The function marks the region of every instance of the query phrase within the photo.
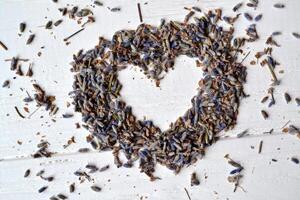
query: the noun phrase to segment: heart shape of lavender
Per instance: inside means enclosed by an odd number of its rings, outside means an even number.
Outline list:
[[[205,153],[205,148],[217,140],[220,131],[232,129],[236,123],[240,98],[244,96],[243,85],[246,79],[246,67],[237,61],[237,54],[246,39],[240,38],[233,38],[233,29],[225,30],[217,24],[218,16],[213,11],[200,18],[194,18],[196,23],[183,23],[172,21],[168,23],[163,22],[158,28],[144,23],[139,25],[136,30],[123,30],[116,32],[110,41],[101,37],[97,46],[85,52],[82,50],[75,55],[71,71],[75,72],[72,94],[76,111],[82,113],[82,120],[90,133],[88,140],[95,149],[104,150],[112,150],[117,167],[131,167],[134,161],[139,160],[140,169],[153,180],[157,179],[153,174],[155,170],[155,164],[159,163],[178,173],[182,167],[187,166],[197,161]],[[203,79],[199,80],[199,86],[198,93],[191,99],[192,107],[188,109],[184,115],[179,117],[175,122],[170,124],[169,129],[162,131],[150,121],[137,119],[128,105],[122,99],[120,92],[122,86],[118,79],[118,72],[125,68],[130,64],[140,67],[148,78],[155,80],[157,84],[174,65],[175,58],[180,55],[185,55],[198,58],[197,65],[201,67],[204,74]],[[124,164],[119,158],[120,151],[125,154],[127,160]]]

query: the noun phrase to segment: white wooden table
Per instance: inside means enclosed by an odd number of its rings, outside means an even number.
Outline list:
[[[72,102],[67,93],[72,89],[73,76],[69,64],[72,59],[72,54],[82,48],[87,50],[97,44],[99,35],[110,39],[115,31],[125,28],[135,28],[139,23],[136,1],[122,0],[108,1],[102,0],[106,6],[93,8],[96,19],[96,23],[87,26],[85,30],[70,40],[71,44],[66,46],[62,39],[80,28],[75,21],[65,18],[62,24],[52,30],[46,30],[42,27],[47,21],[60,19],[61,15],[57,9],[64,6],[69,2],[82,8],[94,1],[87,0],[75,0],[71,1],[61,0],[56,4],[49,0],[0,0],[0,40],[6,44],[9,50],[0,49],[0,81],[11,79],[11,88],[0,88],[0,200],[33,200],[48,199],[52,194],[67,193],[70,199],[80,199],[91,200],[95,199],[116,200],[148,199],[155,200],[173,199],[175,200],[188,199],[184,189],[188,190],[192,200],[203,199],[221,199],[282,200],[286,199],[295,200],[300,199],[300,167],[289,160],[293,156],[300,158],[300,140],[294,136],[282,134],[281,128],[287,121],[300,127],[300,107],[296,107],[294,99],[290,104],[286,104],[283,97],[284,92],[289,92],[293,99],[300,96],[300,71],[299,67],[300,57],[300,41],[291,36],[291,31],[300,32],[300,1],[296,0],[281,1],[286,4],[286,8],[279,10],[272,7],[275,1],[263,0],[256,11],[243,7],[241,11],[247,10],[254,15],[264,12],[263,19],[256,25],[261,39],[245,50],[252,52],[245,62],[248,66],[248,80],[244,90],[251,96],[242,100],[238,122],[234,130],[224,133],[231,137],[221,140],[207,150],[206,158],[183,170],[178,176],[163,167],[157,166],[156,175],[163,179],[152,183],[144,174],[140,174],[137,165],[130,169],[115,167],[111,152],[78,154],[77,149],[90,146],[84,141],[88,131],[81,129],[76,129],[74,123],[82,121],[79,112],[72,119],[63,119],[60,115],[66,112],[73,112],[73,107],[67,107],[65,102]],[[164,129],[190,106],[190,98],[194,95],[201,73],[195,66],[194,60],[183,57],[176,60],[175,70],[170,72],[158,88],[134,68],[129,68],[121,73],[121,80],[124,85],[122,93],[126,101],[133,106],[133,111],[139,117],[147,116]],[[182,20],[188,12],[182,8],[196,5],[205,10],[222,7],[225,14],[230,14],[232,7],[241,0],[218,1],[214,0],[171,0],[140,1],[145,23],[158,25],[161,18],[176,20]],[[276,71],[284,70],[283,74],[278,75],[281,80],[281,85],[277,86],[275,91],[276,105],[270,108],[260,102],[270,85],[270,74],[267,68],[263,68],[258,65],[249,65],[255,52],[263,49],[265,40],[274,31],[282,31],[284,34],[275,38],[282,46],[274,49],[273,55],[281,64]],[[29,119],[21,119],[14,110],[15,105],[27,116],[23,109],[24,105],[23,99],[26,95],[26,90],[33,95],[32,85],[36,80],[47,92],[56,96],[56,101],[60,109],[53,122],[46,111],[41,109]],[[106,172],[93,174],[94,182],[103,188],[102,192],[96,193],[90,190],[91,182],[80,184],[72,172],[83,167],[88,163],[94,163],[101,167],[108,163],[112,167]],[[23,58],[29,58],[33,65],[34,77],[18,77],[14,80],[15,74],[9,69],[11,65],[3,60],[17,55]],[[233,194],[233,185],[227,182],[227,177],[232,169],[223,157],[227,153],[234,159],[241,162],[245,169],[241,185],[245,191],[240,188]],[[38,148],[36,146],[43,137],[51,143],[50,150],[58,153],[51,158],[32,159],[30,155]],[[44,168],[47,175],[55,175],[55,181],[48,183],[35,176],[35,173]],[[198,173],[201,182],[200,186],[190,187],[190,175],[194,170]],[[250,24],[242,16],[237,23],[237,34],[243,34],[243,30]],[[37,35],[32,45],[26,47],[25,43],[29,35],[28,29]],[[22,20],[28,24],[27,31],[19,37],[19,24]],[[238,139],[234,136],[245,129],[249,129],[249,137]],[[77,185],[76,192],[69,195],[67,186],[74,181]],[[64,150],[63,146],[71,136],[75,136],[76,142]],[[260,109],[267,109],[271,117],[267,120],[262,120]],[[121,12],[111,13],[106,7],[118,6],[122,8]],[[48,190],[40,194],[36,191],[44,185],[49,185]],[[33,173],[27,178],[23,178],[24,173],[29,167]],[[263,139],[262,153],[258,155],[258,144]],[[30,112],[34,111],[36,105],[33,103],[28,105]],[[261,134],[274,128],[273,135]],[[39,51],[43,52],[40,58],[36,55]],[[28,63],[24,63],[22,68],[27,69]],[[275,158],[279,162],[271,162]]]

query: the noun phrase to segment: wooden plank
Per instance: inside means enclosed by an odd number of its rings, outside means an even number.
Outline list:
[[[150,182],[144,174],[140,174],[138,168],[137,164],[131,169],[121,168],[117,168],[113,164],[113,160],[110,152],[102,153],[72,154],[57,155],[49,159],[20,159],[0,162],[0,196],[4,199],[46,199],[53,194],[63,192],[68,194],[68,184],[76,182],[76,192],[69,197],[73,199],[91,199],[95,198],[110,199],[139,199],[140,196],[148,197],[148,199],[163,199],[167,198],[182,199],[186,198],[183,188],[187,187],[192,199],[204,198],[209,199],[219,198],[222,199],[263,199],[267,198],[278,199],[283,199],[288,195],[296,198],[299,194],[298,186],[300,174],[299,166],[290,161],[290,157],[298,155],[300,150],[299,139],[288,135],[278,136],[273,135],[259,138],[253,137],[248,138],[223,140],[208,149],[207,156],[196,164],[182,170],[180,174],[176,176],[170,171],[158,165],[156,174],[163,179],[155,182]],[[243,192],[240,188],[233,194],[233,185],[227,182],[227,177],[233,168],[229,165],[223,157],[228,153],[235,160],[239,162],[245,167],[244,176],[241,182],[241,186],[247,191]],[[79,184],[78,178],[72,173],[81,168],[82,170],[87,163],[93,163],[100,167],[110,163],[111,168],[105,172],[92,174],[91,177],[96,180],[91,182],[86,181],[82,184]],[[45,175],[54,175],[55,181],[48,183],[35,176],[40,169],[45,169]],[[196,187],[190,187],[190,174],[195,170],[200,178],[200,186]],[[95,183],[104,188],[99,194],[92,191],[88,188]],[[48,185],[49,189],[44,193],[38,194],[37,190],[44,185]],[[257,153],[260,140],[264,140],[264,145],[261,154]],[[23,178],[24,173],[29,167],[33,173],[27,178]],[[271,159],[277,159],[277,162],[272,162]],[[250,146],[254,146],[253,150]],[[268,195],[265,191],[269,191]]]

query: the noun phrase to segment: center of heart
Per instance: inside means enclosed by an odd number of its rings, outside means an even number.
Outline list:
[[[175,61],[174,70],[172,70],[160,81],[160,87],[156,87],[154,82],[149,80],[137,67],[131,66],[119,72],[119,79],[123,86],[121,92],[122,97],[132,108],[134,114],[140,119],[146,118],[148,120],[152,120],[156,125],[160,127],[162,131],[169,128],[170,123],[175,121],[178,117],[183,115],[186,110],[192,106],[191,101],[192,97],[197,94],[198,82],[202,77],[202,70],[195,65],[195,58],[190,58],[186,56],[178,56]]]

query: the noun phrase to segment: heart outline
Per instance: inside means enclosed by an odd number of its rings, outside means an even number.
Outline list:
[[[204,155],[205,148],[217,140],[217,133],[223,130],[228,130],[234,127],[237,117],[240,98],[245,96],[243,89],[243,84],[246,80],[246,67],[236,61],[235,55],[239,47],[243,45],[244,41],[236,39],[235,52],[231,49],[228,53],[232,38],[222,41],[228,45],[221,48],[211,41],[211,35],[217,35],[217,39],[231,37],[233,33],[233,29],[226,31],[212,22],[211,16],[205,16],[200,19],[196,18],[196,24],[181,23],[172,21],[162,26],[179,33],[183,38],[189,30],[197,30],[201,36],[192,39],[191,46],[185,50],[186,40],[180,45],[184,44],[179,51],[173,51],[178,44],[170,39],[170,46],[166,45],[168,52],[164,55],[151,54],[145,57],[146,61],[152,55],[154,64],[154,70],[164,56],[168,58],[163,65],[163,69],[166,73],[173,66],[175,58],[179,55],[195,56],[199,58],[199,64],[204,72],[204,78],[199,81],[199,92],[192,99],[192,108],[188,109],[184,115],[178,118],[175,122],[170,124],[170,128],[163,132],[150,121],[137,120],[131,109],[120,97],[121,84],[118,80],[118,71],[124,69],[123,65],[132,64],[141,67],[149,77],[156,81],[160,80],[162,71],[156,72],[149,70],[147,65],[141,64],[143,59],[135,50],[140,49],[142,53],[147,53],[147,45],[134,42],[136,38],[140,39],[140,35],[146,34],[147,40],[151,39],[151,34],[157,33],[158,28],[143,23],[135,30],[122,30],[115,33],[111,42],[100,36],[99,43],[95,48],[84,53],[80,51],[74,58],[72,71],[76,73],[73,88],[75,110],[82,113],[82,119],[92,134],[89,141],[94,148],[102,150],[108,149],[113,150],[115,162],[118,167],[122,166],[119,156],[119,151],[123,152],[128,160],[123,166],[131,167],[133,162],[139,159],[141,171],[145,173],[153,180],[157,178],[153,174],[155,170],[155,164],[159,163],[178,173],[182,167],[196,162],[198,158]],[[212,53],[214,48],[216,56],[225,57],[220,60],[213,60],[215,55],[206,57],[199,51],[204,49],[208,51],[204,53]],[[211,123],[222,120],[218,125]],[[94,110],[105,113],[93,113]],[[96,97],[100,97],[101,101],[97,101]],[[98,107],[93,107],[95,102]],[[161,47],[153,43],[155,47]],[[88,99],[89,95],[94,99]],[[209,117],[204,115],[209,113]]]

